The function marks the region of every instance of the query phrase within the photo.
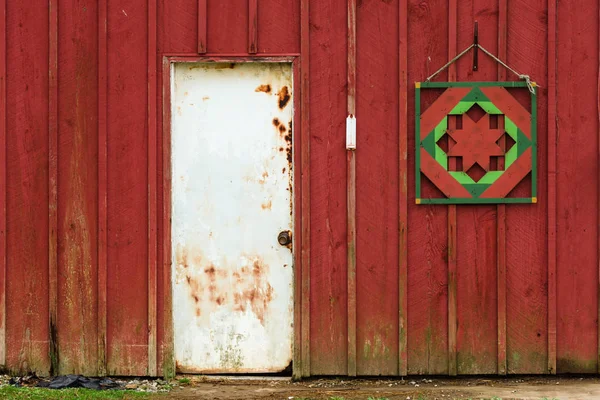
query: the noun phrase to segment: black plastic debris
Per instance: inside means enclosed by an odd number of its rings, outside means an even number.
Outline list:
[[[79,375],[67,375],[63,376],[58,376],[53,378],[49,381],[40,381],[37,386],[52,389],[79,388],[83,388],[95,390],[117,389],[122,387],[120,384],[108,378],[90,378]]]

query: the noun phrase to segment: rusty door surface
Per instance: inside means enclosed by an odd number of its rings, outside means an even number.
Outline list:
[[[208,373],[271,372],[284,370],[292,360],[293,272],[291,245],[292,222],[291,181],[291,138],[292,104],[291,97],[292,69],[290,64],[274,63],[176,63],[172,70],[172,202],[173,310],[176,363],[179,371]]]

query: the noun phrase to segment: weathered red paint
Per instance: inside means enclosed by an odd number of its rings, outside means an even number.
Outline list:
[[[202,54],[206,53],[207,33],[207,19],[208,21],[207,12],[207,0],[198,0],[197,6],[198,6],[197,22],[198,36],[198,53]]]
[[[547,197],[547,273],[546,277],[548,285],[547,294],[547,326],[547,348],[542,350],[547,350],[547,364],[544,372],[551,374],[556,374],[557,361],[556,357],[557,341],[557,306],[556,302],[557,284],[556,280],[557,262],[557,181],[556,177],[557,169],[557,106],[556,102],[557,88],[556,83],[557,75],[556,49],[557,43],[557,8],[558,0],[548,0],[547,4],[548,10],[548,37],[547,84],[548,88],[547,95],[548,106],[547,129]]]
[[[249,13],[248,14],[248,54],[254,54],[257,52],[258,42],[258,0],[248,0]]]
[[[157,292],[158,288],[157,277],[158,232],[157,225],[157,180],[158,176],[157,155],[157,111],[158,107],[157,92],[157,20],[157,0],[149,0],[148,5],[148,17],[147,21],[148,31],[147,51],[148,63],[147,115],[148,123],[148,162],[147,166],[148,182],[147,190],[148,204],[148,294],[148,375],[157,376],[157,311],[158,307]]]
[[[506,205],[500,203],[497,207],[497,282],[498,302],[497,300],[498,328],[497,373],[504,376],[507,372],[506,353],[506,248]],[[499,0],[498,5],[498,57],[503,60],[506,60],[507,52],[508,14],[508,0]],[[507,77],[507,70],[502,66],[498,64],[498,81],[504,81]],[[503,137],[498,142],[502,149],[506,150],[506,144]],[[504,119],[499,119],[500,124],[498,128],[504,128]],[[504,167],[503,160],[500,167]]]
[[[49,2],[0,2],[0,364],[15,372],[139,375],[173,373],[170,284],[169,79],[164,57],[187,60],[206,52],[206,60],[293,60],[295,85],[300,94],[295,99],[295,230],[294,234],[296,285],[294,376],[355,374],[359,375],[598,372],[599,217],[598,210],[599,143],[598,138],[598,3],[588,0],[574,4],[552,0],[408,0],[404,2],[368,0],[356,1],[356,112],[359,122],[356,156],[356,250],[349,253],[347,186],[353,175],[348,173],[344,137],[349,82],[348,0],[306,1],[111,0],[107,2],[55,0]],[[421,81],[472,41],[473,21],[478,20],[480,43],[538,83],[538,203],[530,205],[482,206],[414,205],[414,81]],[[478,71],[472,71],[472,57],[466,57],[435,79],[466,80],[518,79],[480,53]],[[348,261],[355,254],[355,280],[349,279]],[[424,195],[437,189],[425,182]],[[423,105],[430,106],[433,98],[423,97]]]
[[[399,79],[399,105],[398,109],[399,115],[398,121],[399,131],[399,223],[398,231],[399,235],[399,300],[398,304],[399,310],[398,316],[399,320],[399,354],[398,367],[399,375],[404,376],[408,373],[407,334],[408,266],[407,230],[408,226],[408,140],[409,133],[408,128],[408,52],[408,2],[400,2],[399,7]]]
[[[457,212],[456,205],[448,205],[448,234],[447,251],[448,273],[448,364],[448,375],[456,375],[458,372],[458,346],[457,342],[458,328],[458,317],[457,250]],[[454,58],[458,51],[457,45],[458,39],[458,5],[457,0],[450,0],[448,7],[448,59]],[[448,70],[448,81],[457,81],[457,64],[451,64]],[[449,167],[453,170],[457,170],[455,157],[449,160]],[[450,129],[456,128],[456,122],[454,119],[451,123]]]
[[[6,171],[7,167],[6,152],[6,0],[1,0],[0,3],[0,161],[0,267],[0,368],[5,368],[6,364],[6,262],[6,198],[7,194],[6,187]]]
[[[95,2],[68,1],[59,3],[58,20],[62,22],[58,34],[58,82],[72,82],[68,85],[60,84],[58,88],[58,142],[59,156],[57,161],[58,185],[57,217],[58,221],[57,314],[56,336],[58,347],[58,358],[54,370],[69,373],[80,371],[85,374],[97,374],[98,360],[98,297],[98,205],[97,188],[87,183],[98,180],[98,93],[98,28],[97,7]],[[73,325],[65,324],[66,321],[73,321]]]
[[[107,368],[107,297],[108,231],[107,227],[108,217],[107,198],[108,176],[107,140],[108,132],[108,43],[108,4],[98,4],[98,97],[98,166],[98,217],[97,222],[98,226],[97,253],[98,261],[97,312],[98,316],[97,320],[98,330],[97,336],[98,356],[97,366],[100,377],[107,374]]]

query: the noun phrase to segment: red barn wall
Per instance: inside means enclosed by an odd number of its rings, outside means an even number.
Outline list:
[[[347,113],[347,0],[259,0],[256,56],[297,55],[303,68],[300,81],[302,131],[302,192],[301,261],[298,266],[295,375],[346,375],[355,364],[357,375],[458,374],[597,373],[600,368],[598,341],[599,247],[599,8],[598,1],[512,0],[357,0],[356,110],[358,125],[356,161],[356,270],[348,274],[345,125]],[[165,207],[163,161],[163,56],[198,56],[199,22],[206,22],[206,51],[209,56],[248,56],[251,1],[233,0],[54,0],[0,1],[0,365],[13,373],[66,374],[158,375],[173,372],[170,316],[168,243],[164,243]],[[423,80],[473,41],[473,21],[478,20],[480,43],[538,83],[538,203],[529,205],[481,205],[454,206],[414,205],[414,82]],[[517,79],[481,53],[477,72],[473,72],[469,55],[438,78],[474,81]]]

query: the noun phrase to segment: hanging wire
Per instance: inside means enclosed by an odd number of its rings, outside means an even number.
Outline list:
[[[447,63],[439,69],[426,79],[426,81],[429,81],[452,64],[455,62],[470,50],[475,47],[480,49],[498,63],[507,69],[514,74],[520,79],[525,81],[529,90],[533,94],[535,94],[535,88],[531,80],[529,75],[519,73],[479,44],[472,44],[469,46]]]

